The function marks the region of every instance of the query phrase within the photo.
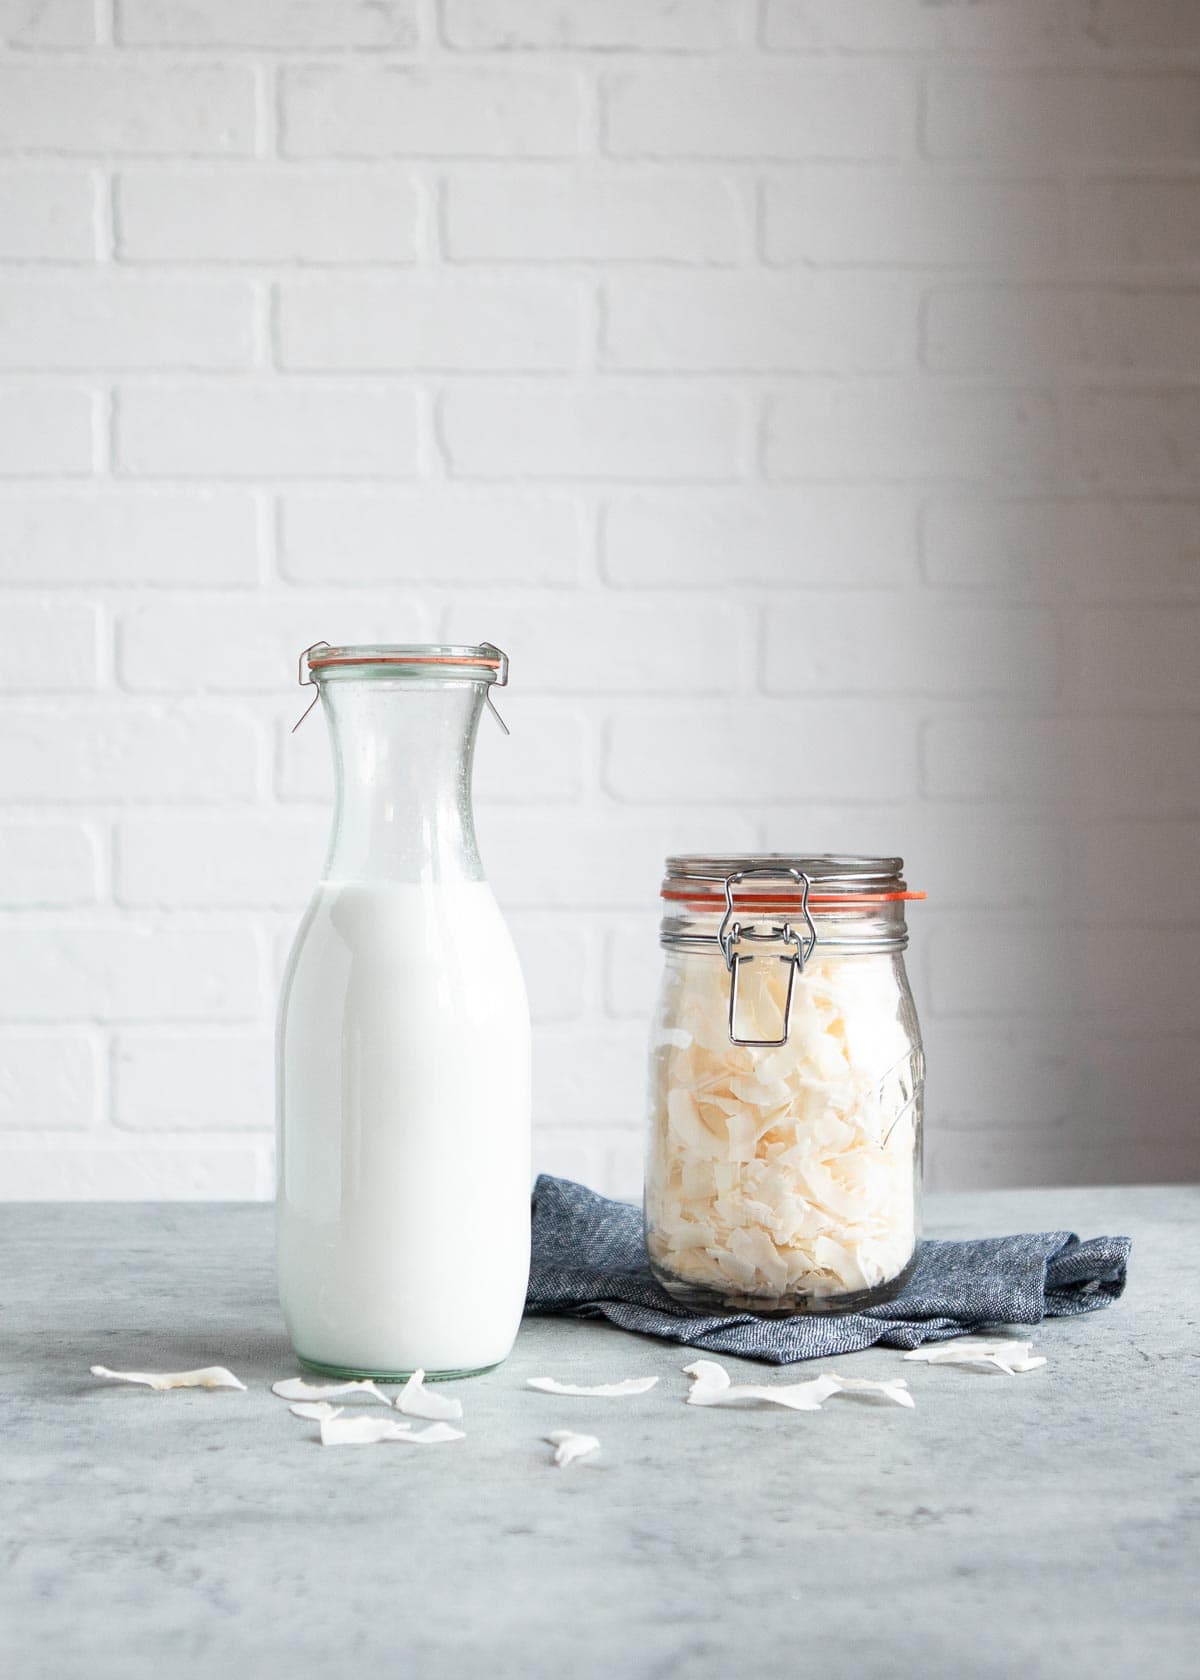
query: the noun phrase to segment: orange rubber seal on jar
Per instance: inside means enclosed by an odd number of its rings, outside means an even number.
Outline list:
[[[855,908],[900,901],[923,901],[928,897],[924,891],[907,891],[854,894],[822,894],[810,891],[808,902],[810,909]],[[682,903],[686,908],[700,910],[723,910],[725,905],[724,895],[697,895],[684,891],[673,891],[664,887],[660,896],[666,901]],[[760,895],[751,894],[735,898],[737,906],[749,910],[794,910],[799,902],[796,896]]]

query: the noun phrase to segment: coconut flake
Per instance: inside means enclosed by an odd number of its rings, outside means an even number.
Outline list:
[[[903,1355],[906,1360],[938,1364],[986,1365],[994,1367],[1009,1375],[1022,1374],[1044,1366],[1047,1362],[1045,1356],[1030,1355],[1031,1342],[1004,1338],[979,1338],[963,1337],[917,1348]]]
[[[527,1386],[544,1393],[566,1396],[591,1397],[618,1397],[645,1393],[657,1383],[658,1376],[649,1376],[593,1385],[580,1385],[560,1382],[550,1377],[535,1377],[527,1379]]]
[[[765,1401],[795,1410],[818,1411],[823,1401],[835,1391],[832,1379],[821,1376],[801,1384],[770,1386],[732,1383],[727,1373],[713,1362],[699,1361],[683,1369],[694,1378],[686,1403],[699,1406],[734,1406]]]
[[[112,1380],[141,1385],[160,1391],[185,1388],[222,1389],[245,1390],[245,1385],[225,1367],[210,1367],[181,1372],[167,1373],[119,1372],[100,1365],[90,1367],[92,1375]]]
[[[303,1419],[319,1421],[338,1417],[342,1415],[344,1408],[336,1407],[325,1401],[303,1402],[294,1404],[289,1407],[291,1414]]]
[[[731,1385],[731,1379],[725,1369],[716,1362],[704,1360],[698,1360],[683,1368],[684,1373],[694,1378],[693,1393],[696,1387],[703,1385],[715,1390],[728,1389]]]
[[[438,1444],[466,1438],[464,1432],[442,1422],[435,1422],[418,1431],[406,1420],[368,1417],[322,1419],[320,1425],[322,1446],[375,1444],[394,1441],[410,1444]]]
[[[454,1428],[448,1423],[439,1421],[431,1423],[424,1429],[416,1430],[402,1438],[411,1444],[433,1444],[457,1440],[465,1438],[465,1432]]]
[[[556,1466],[564,1468],[579,1458],[599,1450],[600,1444],[596,1437],[567,1430],[558,1430],[550,1433],[543,1438],[555,1448],[553,1461]]]
[[[425,1386],[425,1372],[419,1368],[410,1376],[394,1402],[395,1408],[406,1415],[423,1419],[445,1420],[450,1419],[461,1419],[463,1411],[461,1402],[457,1399],[434,1392]]]
[[[879,1380],[845,1377],[830,1373],[828,1380],[837,1384],[835,1392],[873,1394],[909,1409],[915,1409],[915,1401],[908,1389],[907,1380],[900,1378]]]
[[[902,1406],[913,1408],[915,1404],[904,1379],[877,1380],[845,1377],[825,1372],[803,1383],[766,1385],[758,1384],[734,1384],[722,1367],[714,1362],[701,1360],[683,1368],[694,1379],[686,1403],[702,1406],[740,1405],[764,1402],[799,1411],[816,1411],[821,1409],[825,1400],[839,1393],[875,1394]]]
[[[302,1378],[282,1379],[272,1385],[272,1393],[284,1399],[297,1401],[330,1399],[355,1395],[378,1401],[391,1407],[391,1400],[369,1379],[347,1381],[340,1383],[311,1383]]]
[[[404,1438],[412,1428],[412,1424],[397,1419],[360,1416],[356,1417],[339,1416],[320,1418],[320,1438],[323,1446],[333,1446],[351,1444],[372,1444]]]
[[[669,1279],[715,1291],[729,1308],[786,1307],[875,1287],[897,1276],[910,1261],[915,1245],[915,1117],[921,1067],[900,1014],[890,955],[821,953],[819,947],[795,987],[788,1044],[767,1050],[731,1043],[728,1028],[728,974],[721,960],[670,960],[654,1050],[655,1132],[647,1178],[647,1241],[653,1261]],[[774,1038],[780,1029],[788,980],[788,964],[763,960],[742,970],[738,1028],[744,1037]]]

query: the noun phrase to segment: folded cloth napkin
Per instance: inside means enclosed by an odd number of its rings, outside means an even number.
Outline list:
[[[654,1280],[647,1263],[640,1208],[605,1198],[577,1183],[542,1175],[535,1186],[532,1211],[532,1261],[526,1312],[587,1318],[603,1316],[621,1328],[704,1349],[779,1364],[852,1352],[876,1343],[910,1349],[927,1340],[940,1341],[989,1324],[1037,1324],[1045,1317],[1072,1316],[1097,1310],[1124,1292],[1130,1238],[1115,1235],[1081,1242],[1073,1233],[1060,1231],[964,1241],[925,1240],[912,1278],[893,1301],[855,1313],[763,1319],[745,1311],[704,1317],[679,1306]]]

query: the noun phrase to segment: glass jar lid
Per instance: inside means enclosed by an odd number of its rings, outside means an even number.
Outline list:
[[[451,682],[457,679],[483,684],[487,705],[506,736],[509,732],[492,699],[490,688],[507,686],[509,669],[508,655],[493,644],[364,644],[335,646],[320,640],[301,651],[297,664],[298,685],[315,689],[313,700],[292,728],[294,734],[318,700],[321,681],[354,677],[370,680],[438,679]]]
[[[731,903],[739,909],[792,911],[805,902],[812,912],[863,909],[869,906],[925,899],[925,893],[910,891],[903,877],[903,858],[829,854],[692,854],[667,857],[662,899],[693,911],[726,910]]]
[[[336,646],[321,642],[310,645],[300,656],[302,681],[305,660],[312,677],[319,678],[369,667],[380,667],[389,675],[401,674],[408,669],[419,675],[431,667],[439,668],[438,675],[451,676],[461,673],[472,680],[494,682],[503,687],[507,681],[508,659],[503,652],[492,644],[466,645],[436,644],[367,644]]]
[[[907,945],[905,902],[924,899],[925,894],[908,889],[901,858],[824,854],[771,854],[695,854],[668,857],[662,891],[664,904],[660,935],[663,946],[721,954],[736,981],[737,964],[752,959],[751,950],[761,947],[792,962],[799,973],[819,946],[823,951],[894,952]]]

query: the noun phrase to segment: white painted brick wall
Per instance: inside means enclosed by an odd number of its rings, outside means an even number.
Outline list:
[[[768,694],[821,696],[840,693],[889,695],[904,687],[916,694],[974,697],[987,694],[1037,701],[1052,701],[1060,679],[1055,617],[1048,609],[932,603],[883,591],[870,598],[823,591],[766,611],[764,627],[763,682]],[[900,620],[912,626],[902,639],[895,632]]]
[[[256,941],[245,928],[166,930],[147,925],[60,927],[11,928],[6,935],[8,962],[0,972],[0,1006],[6,1019],[17,1021],[71,1021],[90,1018],[107,1021],[244,1020],[255,1014],[259,981]]]
[[[1058,181],[1041,179],[970,179],[969,198],[965,176],[910,163],[891,165],[810,164],[786,176],[768,175],[763,185],[763,250],[768,263],[862,265],[870,273],[881,267],[891,278],[904,268],[981,268],[1013,265],[1057,268],[1066,249],[1065,195]],[[1109,218],[1101,213],[1096,219],[1107,228]],[[847,270],[840,267],[832,277],[843,278]]]
[[[82,1032],[48,1032],[37,1037],[6,1030],[0,1037],[0,1128],[25,1136],[30,1130],[30,1113],[37,1113],[39,1133],[88,1132],[101,1118],[100,1096],[103,1082],[99,1076],[100,1048]],[[55,1136],[46,1140],[50,1147],[37,1151],[47,1173],[55,1167]],[[62,1189],[50,1195],[77,1194],[76,1185],[66,1182],[72,1175],[64,1174]],[[25,1186],[14,1186],[20,1194]]]
[[[486,726],[477,764],[480,841],[524,955],[534,1007],[538,1164],[627,1191],[639,1178],[644,1019],[657,985],[657,876],[669,849],[900,850],[930,901],[914,909],[911,966],[929,1044],[929,1177],[950,1184],[1194,1177],[1200,955],[1200,7],[1175,0],[348,0],[8,0],[0,6],[0,668],[0,1197],[265,1196],[270,1188],[273,993],[325,840],[331,772],[318,718],[295,736],[294,655],[312,639],[494,638],[513,654],[509,741]]]
[[[668,491],[611,496],[601,511],[602,572],[607,583],[632,588],[662,586],[675,590],[712,588],[722,592],[748,584],[781,588],[829,584],[843,589],[892,584],[913,575],[916,539],[911,492],[878,485],[807,485],[802,488],[773,489],[757,484],[751,489]],[[782,608],[789,596],[768,597]]]
[[[617,370],[757,373],[895,371],[912,364],[914,311],[911,290],[891,274],[801,274],[715,275],[714,276],[626,277],[609,281],[602,294],[601,367]]]
[[[142,156],[250,156],[255,148],[256,86],[252,68],[240,65],[224,67],[128,63],[106,56],[60,62],[58,57],[41,60],[16,55],[0,65],[0,145],[8,152],[92,156],[99,154]]]
[[[93,827],[44,819],[0,825],[0,875],[6,883],[5,900],[7,909],[36,909],[84,906],[98,901],[98,837]]]
[[[1070,427],[1067,434],[1066,469],[1085,483],[1119,486],[1131,492],[1153,487],[1194,495],[1200,468],[1200,391],[1192,389],[1116,390],[1093,386],[1079,391],[1069,411]],[[1159,374],[1154,383],[1167,384]]]
[[[578,283],[556,279],[486,279],[453,275],[445,279],[430,273],[414,278],[308,280],[284,283],[276,289],[275,341],[279,366],[285,370],[348,372],[408,371],[533,372],[568,371],[578,365],[583,344],[584,293]]]
[[[0,690],[13,693],[94,690],[99,672],[99,616],[95,608],[82,604],[62,605],[22,602],[12,604],[5,615],[5,628],[14,639],[14,657],[0,676]]]
[[[420,437],[416,393],[403,389],[271,383],[252,384],[131,386],[118,393],[113,439],[117,476],[156,478],[235,479],[338,477],[415,476],[419,470]]]
[[[643,383],[591,380],[568,384],[461,385],[443,394],[438,425],[451,477],[465,479],[677,480],[707,482],[737,477],[744,450],[747,411],[733,391],[699,388],[678,381]]]
[[[669,0],[578,0],[567,6],[556,0],[527,0],[522,4],[492,5],[489,0],[447,0],[442,13],[443,36],[451,47],[467,49],[646,49],[668,51],[706,50],[735,45],[745,37],[749,11],[739,0],[691,0],[684,6]]]
[[[335,586],[417,584],[571,586],[581,579],[581,553],[590,525],[569,493],[532,495],[524,491],[464,489],[460,496],[431,495],[427,486],[409,491],[296,490],[280,496],[279,560],[283,576],[294,584]],[[347,547],[347,532],[353,530],[353,545]],[[389,592],[388,621],[395,596]]]
[[[236,172],[191,168],[183,178],[177,164],[114,176],[115,253],[121,263],[186,263],[318,265],[397,264],[416,260],[423,199],[412,175],[402,170],[346,169],[334,174],[300,168],[248,167]]]
[[[442,236],[445,255],[456,263],[592,263],[733,264],[748,246],[752,212],[746,183],[719,173],[650,168],[631,174],[590,158],[565,167],[514,172],[497,167],[464,172],[444,183],[442,195]]]
[[[121,45],[131,47],[287,47],[297,49],[407,49],[417,44],[416,0],[377,0],[371,4],[346,4],[344,0],[306,0],[300,7],[291,0],[205,0],[201,6],[181,4],[176,0],[117,0],[114,34]]]
[[[857,65],[848,68],[836,60],[782,65],[742,61],[732,55],[730,64],[636,68],[609,73],[601,85],[602,135],[605,149],[615,156],[731,159],[760,162],[775,159],[891,157],[909,150],[917,102],[917,82],[905,66]]]
[[[84,386],[49,384],[40,385],[5,380],[0,383],[0,478],[11,479],[90,475],[95,464],[98,397]]]
[[[285,154],[305,158],[428,156],[433,157],[570,157],[580,150],[584,78],[567,67],[556,71],[469,69],[433,61],[418,67],[400,63],[379,68],[308,66],[284,69],[280,75],[280,125]]]
[[[87,807],[116,801],[206,803],[254,800],[259,784],[260,733],[251,717],[189,701],[169,706],[126,699],[44,701],[37,705],[10,702],[6,709],[6,729],[0,737],[0,800],[22,806],[65,803]]]
[[[0,369],[33,370],[77,369],[234,371],[248,369],[254,356],[254,293],[246,282],[127,278],[109,282],[85,275],[65,280],[42,276],[0,282]]]
[[[0,490],[0,552],[5,583],[32,586],[83,585],[107,589],[140,586],[156,591],[183,584],[212,590],[255,585],[259,574],[257,511],[251,494],[224,490],[146,490],[101,481],[69,491],[42,485],[32,492]],[[29,421],[45,424],[35,413]]]
[[[1053,476],[1059,451],[1057,418],[1052,395],[1042,390],[1004,389],[993,385],[936,383],[915,378],[884,382],[826,378],[810,380],[767,398],[764,467],[769,479],[845,479],[860,475],[883,479],[923,480],[996,478],[1037,482]]]
[[[5,0],[0,9],[0,39],[4,44],[19,47],[54,47],[87,46],[96,40],[96,11],[90,0]]]
[[[95,182],[86,170],[66,171],[26,168],[16,172],[7,167],[0,169],[0,259],[6,262],[36,260],[90,263],[96,255],[96,239],[94,226]]]

